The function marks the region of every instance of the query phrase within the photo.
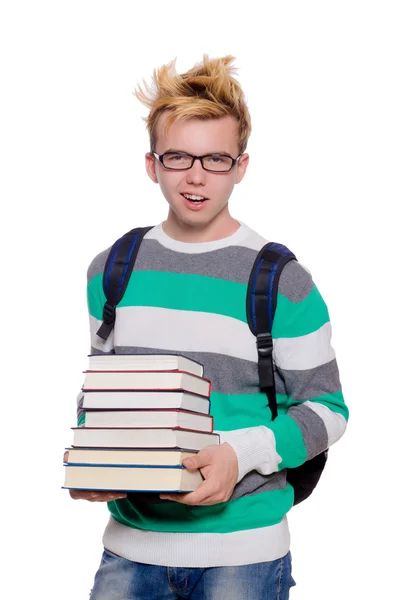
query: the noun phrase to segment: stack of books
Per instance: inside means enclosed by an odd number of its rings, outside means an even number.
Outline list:
[[[83,406],[85,421],[81,427],[73,427],[73,445],[68,450],[64,488],[132,492],[185,492],[195,490],[203,480],[200,470],[189,471],[182,466],[182,460],[209,445],[219,444],[219,435],[213,432],[213,418],[210,414],[210,400],[211,382],[203,377],[203,365],[181,355],[124,355],[90,355],[82,389],[84,393]]]

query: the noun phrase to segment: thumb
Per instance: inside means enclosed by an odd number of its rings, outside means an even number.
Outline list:
[[[199,451],[195,456],[189,457],[182,461],[183,466],[191,470],[200,468],[205,466],[209,464],[210,460],[210,453],[206,449],[202,449],[204,450]]]

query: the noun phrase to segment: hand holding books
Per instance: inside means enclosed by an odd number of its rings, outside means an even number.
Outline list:
[[[220,503],[225,502],[231,497],[238,478],[238,463],[237,456],[234,449],[227,443],[216,446],[208,446],[195,455],[184,460],[183,465],[190,470],[200,469],[205,481],[194,491],[189,493],[167,494],[160,494],[160,498],[164,500],[170,500],[194,506],[207,506]]]

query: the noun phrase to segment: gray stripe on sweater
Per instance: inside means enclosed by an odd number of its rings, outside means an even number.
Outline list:
[[[226,394],[247,394],[259,392],[259,380],[257,363],[220,354],[205,352],[197,352],[183,351],[181,354],[198,362],[204,366],[204,377],[211,381],[213,391]],[[171,350],[155,348],[135,347],[124,347],[116,346],[116,354],[176,354],[177,350]],[[244,370],[244,380],[242,380],[241,373]]]
[[[302,432],[308,460],[319,454],[323,451],[328,448],[328,434],[323,420],[312,410],[304,404],[303,404],[289,408],[288,414],[297,424]]]
[[[290,261],[284,268],[280,277],[278,291],[284,296],[294,303],[298,303],[306,298],[314,287],[314,283],[310,273],[296,261]]]
[[[255,250],[237,246],[232,246],[198,254],[180,253],[164,247],[156,240],[149,239],[142,242],[134,267],[134,271],[157,271],[201,275],[246,284],[248,283],[249,276],[257,254]],[[97,274],[103,273],[110,248],[95,257],[88,269],[87,276],[88,282]]]
[[[244,247],[232,246],[198,254],[181,253],[165,248],[156,240],[144,240],[138,254],[134,270],[139,271],[149,270],[199,275],[247,284],[249,276],[257,255],[256,251]]]
[[[111,248],[108,248],[100,253],[93,259],[88,268],[87,273],[87,281],[89,282],[95,276],[104,272],[106,261]]]
[[[338,366],[336,360],[335,358],[329,362],[312,369],[304,370],[290,370],[278,369],[281,377],[287,390],[293,388],[291,396],[294,400],[305,400],[326,394],[334,394],[341,389],[341,385]]]
[[[284,489],[287,485],[286,474],[286,469],[272,474],[268,476],[264,476],[256,471],[249,472],[236,486],[230,499],[230,500],[234,500],[243,496],[252,496],[261,493],[271,491]]]

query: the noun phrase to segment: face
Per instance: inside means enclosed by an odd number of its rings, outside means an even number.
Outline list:
[[[151,179],[160,185],[163,194],[169,204],[168,222],[177,226],[188,226],[202,230],[209,226],[213,229],[216,224],[220,225],[231,219],[228,209],[228,201],[235,185],[243,179],[249,160],[248,154],[243,154],[230,172],[224,173],[207,172],[203,169],[198,159],[190,170],[168,171],[152,154],[146,153],[146,168]],[[238,157],[237,122],[231,115],[217,119],[200,120],[196,118],[183,122],[173,123],[169,128],[167,138],[164,134],[164,126],[167,115],[166,111],[161,116],[156,126],[157,140],[155,151],[160,155],[170,150],[183,151],[193,155],[203,155],[215,153],[227,154],[234,158]],[[192,194],[205,197],[206,201],[196,204],[186,199],[182,194]]]

